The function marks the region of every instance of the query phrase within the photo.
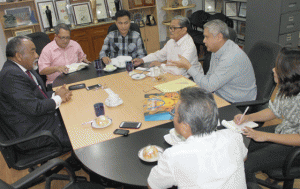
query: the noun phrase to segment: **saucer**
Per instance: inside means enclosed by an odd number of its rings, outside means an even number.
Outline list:
[[[92,122],[91,125],[93,128],[105,128],[109,126],[110,124],[111,126],[112,120],[113,119],[109,118],[108,117],[109,123],[103,126],[99,126],[94,119]]]
[[[132,77],[132,79],[136,80],[140,80],[145,78],[147,76],[144,74],[134,74],[130,77]]]
[[[114,66],[113,67],[112,69],[107,69],[106,66],[103,70],[107,72],[112,72],[118,68]]]
[[[110,103],[109,99],[108,97],[105,101],[106,106],[111,107],[115,107],[120,105],[123,104],[123,100],[120,98],[119,98],[117,103],[113,104]]]
[[[174,142],[170,134],[166,134],[165,136],[164,134],[164,138],[167,143],[173,146],[174,145],[178,142]]]
[[[163,147],[162,149],[161,147],[154,145],[151,146],[155,146],[157,149],[159,153],[157,157],[150,159],[145,159],[143,156],[143,152],[146,147],[147,147],[149,146],[143,147],[143,148],[139,150],[138,155],[139,158],[144,161],[149,162],[154,162],[158,161],[158,160],[160,156],[162,152],[163,154],[164,149],[163,151]]]

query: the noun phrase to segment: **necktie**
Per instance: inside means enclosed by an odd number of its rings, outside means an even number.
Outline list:
[[[26,72],[29,77],[35,82],[29,70],[26,71]],[[47,96],[42,89],[38,86],[39,89],[44,96],[45,98],[49,98]]]

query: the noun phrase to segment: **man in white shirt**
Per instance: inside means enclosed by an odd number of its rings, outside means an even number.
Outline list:
[[[197,87],[191,87],[180,90],[180,99],[175,107],[174,126],[177,133],[186,138],[186,141],[177,144],[165,150],[159,160],[157,165],[153,167],[148,178],[148,188],[159,189],[168,188],[174,185],[185,189],[246,189],[246,185],[244,167],[244,160],[247,154],[247,150],[243,142],[242,135],[226,129],[216,131],[218,119],[218,110],[214,99],[211,93]]]
[[[166,67],[162,62],[167,61],[167,65],[169,60],[178,61],[179,59],[178,55],[181,55],[187,59],[188,59],[191,64],[195,65],[199,64],[198,60],[197,51],[192,38],[187,32],[189,26],[189,22],[188,18],[180,16],[175,16],[172,20],[169,27],[170,37],[171,38],[162,49],[154,53],[152,53],[143,58],[137,58],[133,60],[135,67],[143,63],[152,62],[149,66],[157,66],[161,65],[165,71],[175,75],[182,75],[188,78],[190,75],[188,74],[186,69],[180,68],[173,66]]]

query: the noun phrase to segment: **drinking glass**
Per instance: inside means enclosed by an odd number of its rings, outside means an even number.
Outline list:
[[[101,59],[97,59],[93,62],[95,62],[95,69],[98,70],[102,70],[102,60]]]
[[[129,73],[130,72],[133,70],[133,63],[130,61],[126,61],[126,69]]]

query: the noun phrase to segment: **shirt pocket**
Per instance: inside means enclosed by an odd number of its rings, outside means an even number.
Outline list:
[[[135,51],[136,51],[137,46],[135,45],[137,44],[131,43],[128,45],[128,52],[132,52],[131,53]]]

